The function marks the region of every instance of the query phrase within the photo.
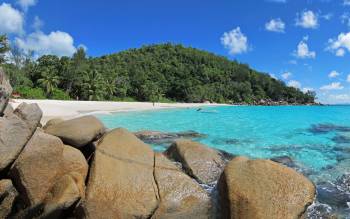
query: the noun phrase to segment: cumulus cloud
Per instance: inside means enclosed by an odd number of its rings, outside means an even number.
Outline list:
[[[18,34],[22,34],[23,32],[24,18],[22,13],[14,8],[9,4],[5,3],[4,3],[0,5],[0,34],[12,34],[10,33]]]
[[[27,11],[29,7],[36,5],[37,1],[38,0],[18,0],[17,3],[17,4],[21,6],[21,8],[25,11]]]
[[[340,33],[337,38],[331,39],[328,40],[328,47],[325,49],[328,50],[335,53],[338,56],[344,56],[347,49],[350,53],[350,32],[346,33]]]
[[[340,82],[333,82],[333,83],[326,85],[323,86],[319,89],[322,90],[342,90],[344,88]]]
[[[335,78],[339,76],[340,75],[337,71],[334,70],[332,71],[328,74],[329,79],[330,78]]]
[[[300,41],[297,47],[297,49],[294,53],[294,55],[298,58],[304,59],[311,58],[315,58],[316,56],[316,52],[314,51],[310,51],[307,43],[308,39],[308,37],[304,37],[302,41]]]
[[[349,82],[350,84],[350,74],[348,74],[347,77],[347,82]]]
[[[317,14],[310,10],[306,11],[303,11],[300,15],[298,12],[296,20],[296,25],[307,29],[316,29],[319,25],[318,19],[318,15]]]
[[[24,38],[15,38],[15,42],[17,46],[25,51],[33,51],[38,56],[50,54],[60,56],[70,56],[77,50],[74,46],[74,41],[72,37],[67,33],[59,31],[51,32],[50,34],[46,34],[42,32],[38,31],[33,33],[29,35]]]
[[[281,75],[284,80],[286,80],[292,76],[292,73],[288,72],[286,72]]]
[[[34,23],[33,21],[32,27],[37,31],[41,29],[43,27],[44,23],[38,16],[35,16],[34,19]]]
[[[268,31],[283,33],[284,33],[285,29],[285,23],[279,18],[275,19],[272,19],[268,22],[265,24],[265,29]]]
[[[298,81],[294,80],[290,80],[287,84],[287,86],[297,88],[301,88],[301,83]]]
[[[237,27],[229,32],[225,32],[221,38],[221,42],[224,47],[230,51],[228,52],[232,55],[244,53],[248,51],[248,39],[241,31],[240,27]]]

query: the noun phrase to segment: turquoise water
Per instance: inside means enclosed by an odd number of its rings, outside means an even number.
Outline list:
[[[99,117],[108,128],[124,127],[132,131],[147,130],[153,130],[169,132],[176,132],[192,130],[208,136],[198,140],[206,145],[229,152],[235,155],[242,155],[254,158],[270,158],[278,156],[289,156],[300,165],[319,175],[324,172],[335,167],[341,162],[347,161],[350,157],[349,153],[350,143],[343,139],[343,135],[350,135],[350,106],[284,106],[274,107],[252,106],[229,106],[225,107],[205,107],[203,112],[198,112],[195,108],[183,109],[172,109],[153,111],[119,113],[111,115],[100,115]],[[316,129],[320,126],[327,131]],[[166,146],[157,149],[166,149]]]

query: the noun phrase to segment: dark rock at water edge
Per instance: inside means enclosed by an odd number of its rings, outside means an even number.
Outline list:
[[[169,132],[149,131],[141,131],[133,133],[139,138],[139,139],[148,144],[160,145],[169,144],[170,144],[179,139],[198,139],[205,138],[208,136],[194,131],[189,130],[191,131],[177,132]]]

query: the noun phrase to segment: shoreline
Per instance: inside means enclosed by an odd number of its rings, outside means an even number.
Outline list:
[[[20,104],[24,102],[29,104],[33,103],[37,103],[43,112],[43,116],[41,121],[44,125],[49,119],[56,118],[70,119],[78,117],[85,115],[108,114],[122,112],[136,111],[157,110],[164,109],[187,108],[205,107],[216,106],[231,106],[227,104],[196,103],[155,103],[155,107],[152,102],[119,102],[97,101],[77,101],[53,100],[19,99],[11,99],[10,104],[14,109]]]

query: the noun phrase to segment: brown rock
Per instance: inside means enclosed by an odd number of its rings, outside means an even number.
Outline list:
[[[207,193],[196,181],[185,174],[179,169],[162,154],[156,154],[155,161],[155,179],[157,183],[160,199],[160,204],[152,218],[181,218],[185,219],[196,218],[210,218],[210,199]]]
[[[276,219],[283,218],[301,218],[304,214],[308,206],[313,202],[315,194],[315,186],[306,178],[292,169],[281,165],[269,160],[252,160],[242,157],[237,157],[227,164],[223,173],[220,178],[219,185],[223,217],[226,218],[247,218],[251,219],[260,218]]]
[[[225,162],[217,151],[199,143],[187,140],[179,140],[172,144],[165,153],[169,158],[181,163],[182,163],[184,170],[191,176],[201,183],[209,184],[215,182],[219,177],[225,165]]]
[[[105,129],[103,125],[96,117],[92,116],[84,116],[78,118],[61,122],[48,126],[45,131],[46,133],[54,135],[60,138],[66,144],[76,147],[82,147],[95,140],[99,137],[104,133]]]
[[[6,116],[11,116],[9,115],[13,114],[14,110],[12,106],[9,104],[8,104],[3,113],[5,117]]]
[[[10,214],[12,210],[13,205],[17,196],[18,196],[18,193],[14,187],[11,181],[12,180],[5,179],[4,180],[0,180],[0,218],[7,218]]]
[[[34,132],[40,123],[40,121],[42,117],[42,112],[38,105],[36,104],[32,104],[22,103],[15,109],[14,114],[15,114],[20,118],[27,124],[29,129],[33,132]]]
[[[45,206],[43,212],[44,212],[41,218],[48,218],[52,219],[57,218],[66,218],[66,214],[81,198],[79,189],[74,179],[69,175],[64,175],[57,181],[50,191],[45,201]]]
[[[53,119],[49,119],[51,120],[47,121],[43,128],[45,131],[49,126],[54,125],[55,125],[64,121],[62,118],[55,118]]]
[[[2,171],[8,167],[13,163],[21,151],[24,146],[32,135],[32,132],[28,128],[27,124],[25,122],[15,115],[11,115],[6,117],[0,117],[0,171]]]
[[[2,116],[4,111],[8,104],[8,102],[13,90],[2,68],[0,68],[0,116]]]
[[[77,149],[70,146],[65,145],[63,151],[63,174],[67,174],[69,175],[75,180],[80,192],[81,197],[85,197],[85,180],[87,176],[89,166],[83,154]]]
[[[87,184],[85,211],[88,218],[148,218],[152,215],[158,204],[157,197],[157,188],[153,176],[154,154],[151,148],[138,139],[131,133],[124,129],[114,129],[105,135],[100,141],[96,149],[95,155],[91,166],[89,180]]]
[[[47,193],[54,184],[61,170],[63,163],[62,157],[63,149],[63,143],[59,138],[46,134],[39,130],[37,130],[27,144],[15,162],[10,171],[10,176],[23,199],[27,205],[31,205],[33,206],[42,203]]]

